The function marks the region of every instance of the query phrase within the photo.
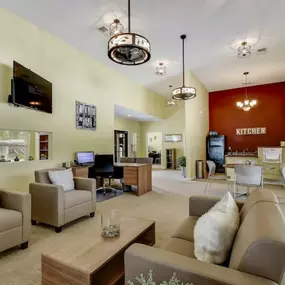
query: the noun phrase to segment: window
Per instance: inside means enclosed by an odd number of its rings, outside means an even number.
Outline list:
[[[44,160],[51,159],[51,133],[45,132],[26,131],[16,130],[6,130],[0,129],[0,163],[8,162],[34,160]]]
[[[24,160],[28,160],[29,154],[29,150],[30,132],[26,131],[18,131],[4,130],[0,130],[0,160],[2,160],[8,162],[13,161],[17,157],[20,161]]]

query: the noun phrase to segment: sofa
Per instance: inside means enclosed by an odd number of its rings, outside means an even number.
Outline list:
[[[31,229],[31,198],[29,193],[19,192],[13,192],[1,189],[0,190],[0,252],[13,247],[20,245],[22,249],[26,249],[28,247],[28,243]]]
[[[62,226],[81,217],[89,215],[93,218],[96,210],[96,180],[94,179],[74,177],[75,189],[70,191],[64,191],[63,186],[52,184],[49,178],[48,172],[53,171],[64,170],[64,168],[53,168],[51,169],[47,169],[35,171],[35,183],[31,183],[29,186],[29,191],[31,195],[31,200],[32,208],[31,212],[33,226],[38,222],[50,225],[55,227],[55,231],[58,233],[62,231]]]
[[[237,202],[240,212],[240,226],[236,235],[230,255],[227,264],[217,265],[203,262],[196,259],[194,253],[194,246],[193,233],[196,221],[216,203],[219,199],[202,196],[194,196],[190,197],[189,215],[178,228],[164,248],[154,248],[143,245],[137,244],[132,245],[125,253],[125,281],[132,280],[142,272],[146,277],[150,269],[153,270],[153,279],[158,283],[170,278],[174,272],[181,281],[192,283],[195,285],[225,285],[229,284],[234,285],[272,285],[281,284],[282,279],[285,267],[285,220],[278,203],[278,200],[272,192],[264,189],[257,189],[251,194],[246,202]]]

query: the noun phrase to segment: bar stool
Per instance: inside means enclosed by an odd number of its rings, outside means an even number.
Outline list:
[[[235,171],[234,192],[234,199],[237,199],[236,198],[244,195],[248,196],[249,194],[249,189],[250,187],[254,187],[258,188],[259,187],[263,188],[263,173],[262,166],[246,165],[236,165],[235,167]],[[247,193],[238,193],[238,186],[242,186],[247,187]]]
[[[220,181],[224,180],[229,181],[231,177],[226,175],[215,175],[216,170],[216,166],[214,162],[209,160],[206,161],[209,169],[207,183],[205,188],[204,195],[206,194],[209,185],[209,192],[210,190],[212,185],[212,181],[214,180],[216,181]],[[230,192],[230,185],[228,182],[228,189]]]

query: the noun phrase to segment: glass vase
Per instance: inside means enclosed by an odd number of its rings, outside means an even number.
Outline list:
[[[107,213],[101,214],[101,235],[106,238],[114,238],[119,236],[120,234],[120,212],[117,210],[111,210],[111,211]]]

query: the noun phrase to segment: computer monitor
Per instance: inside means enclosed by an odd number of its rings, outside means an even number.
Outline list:
[[[114,170],[114,159],[113,154],[96,154],[95,157],[95,173],[97,174],[102,173],[112,173]]]
[[[86,151],[84,152],[77,152],[76,159],[77,157],[77,162],[80,164],[94,164],[94,152],[92,151]]]

